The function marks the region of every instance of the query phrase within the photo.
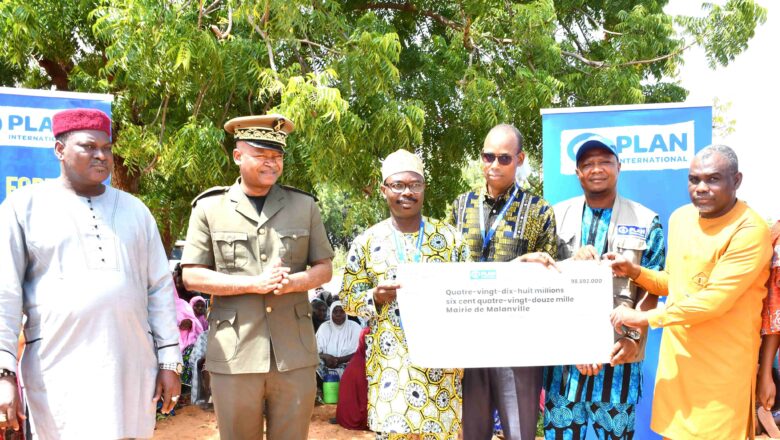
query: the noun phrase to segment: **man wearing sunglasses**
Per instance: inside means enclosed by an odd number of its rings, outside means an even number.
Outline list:
[[[395,276],[399,263],[463,262],[468,260],[468,248],[454,228],[443,221],[423,216],[421,212],[424,199],[425,181],[423,164],[419,157],[405,150],[398,150],[383,160],[381,193],[389,205],[390,217],[369,228],[355,239],[348,254],[340,297],[348,314],[361,316],[369,321],[370,331],[366,337],[367,352],[366,369],[368,380],[368,425],[372,431],[396,438],[393,434],[409,434],[442,439],[456,439],[460,428],[461,396],[459,391],[463,370],[426,368],[411,365],[402,322],[403,314],[396,300],[396,290],[401,287]]]
[[[555,264],[551,256],[557,254],[556,226],[552,208],[540,197],[522,190],[515,180],[517,169],[523,164],[525,157],[522,147],[523,137],[516,128],[507,124],[501,124],[491,129],[487,136],[481,153],[483,174],[485,179],[484,187],[462,194],[454,201],[451,222],[461,231],[475,261],[534,261],[549,265]],[[491,439],[493,428],[493,409],[498,410],[504,436],[507,439],[534,439],[539,411],[539,399],[542,383],[542,367],[503,367],[466,369],[464,373],[463,395],[464,439]]]
[[[640,204],[622,197],[616,192],[620,163],[614,141],[595,135],[581,141],[575,148],[576,167],[575,171],[584,194],[554,205],[558,229],[558,259],[598,260],[607,252],[616,252],[633,262],[651,270],[663,270],[665,259],[665,239],[658,215]],[[609,364],[555,366],[545,368],[545,439],[585,438],[588,424],[592,423],[598,438],[631,439],[634,433],[635,407],[641,393],[641,373],[647,327],[616,336]],[[613,299],[615,307],[622,305],[643,310],[653,309],[657,303],[657,296],[649,294],[625,277],[614,277],[613,282]]]

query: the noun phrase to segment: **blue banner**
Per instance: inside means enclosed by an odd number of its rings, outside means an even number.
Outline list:
[[[575,174],[575,145],[592,134],[597,134],[615,141],[621,161],[621,169],[618,180],[618,192],[623,196],[636,201],[657,212],[666,231],[670,214],[678,207],[690,202],[687,191],[687,177],[690,163],[695,153],[712,143],[712,106],[696,106],[688,104],[651,104],[645,105],[590,107],[586,108],[542,109],[543,144],[544,198],[552,204],[583,194],[580,184]],[[649,428],[661,330],[652,330],[649,335],[643,371],[643,384],[642,397],[637,409],[635,439],[661,439]]]
[[[113,97],[109,95],[38,90],[0,87],[0,180],[0,203],[6,198],[7,194],[22,186],[60,176],[60,165],[53,151],[55,141],[52,134],[51,117],[60,110],[71,108],[95,108],[101,110],[110,116]]]

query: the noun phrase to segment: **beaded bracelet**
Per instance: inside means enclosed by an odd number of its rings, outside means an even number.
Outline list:
[[[0,378],[7,377],[11,376],[15,378],[16,377],[16,373],[10,370],[6,369],[0,369]]]

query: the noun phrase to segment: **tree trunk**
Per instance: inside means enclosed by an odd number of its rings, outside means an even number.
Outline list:
[[[125,165],[124,157],[114,154],[114,167],[112,175],[111,184],[114,187],[132,194],[137,194],[139,191],[140,175],[134,172]]]
[[[160,206],[157,221],[162,243],[165,249],[166,255],[170,256],[176,238],[173,234],[172,229],[172,222],[170,218],[171,213],[169,208],[166,206]]]

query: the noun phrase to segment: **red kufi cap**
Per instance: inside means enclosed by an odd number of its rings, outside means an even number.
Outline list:
[[[53,116],[52,123],[52,130],[55,137],[68,132],[78,130],[96,130],[105,132],[110,138],[111,134],[111,119],[103,112],[96,109],[79,108],[75,109],[70,109],[58,112]]]

